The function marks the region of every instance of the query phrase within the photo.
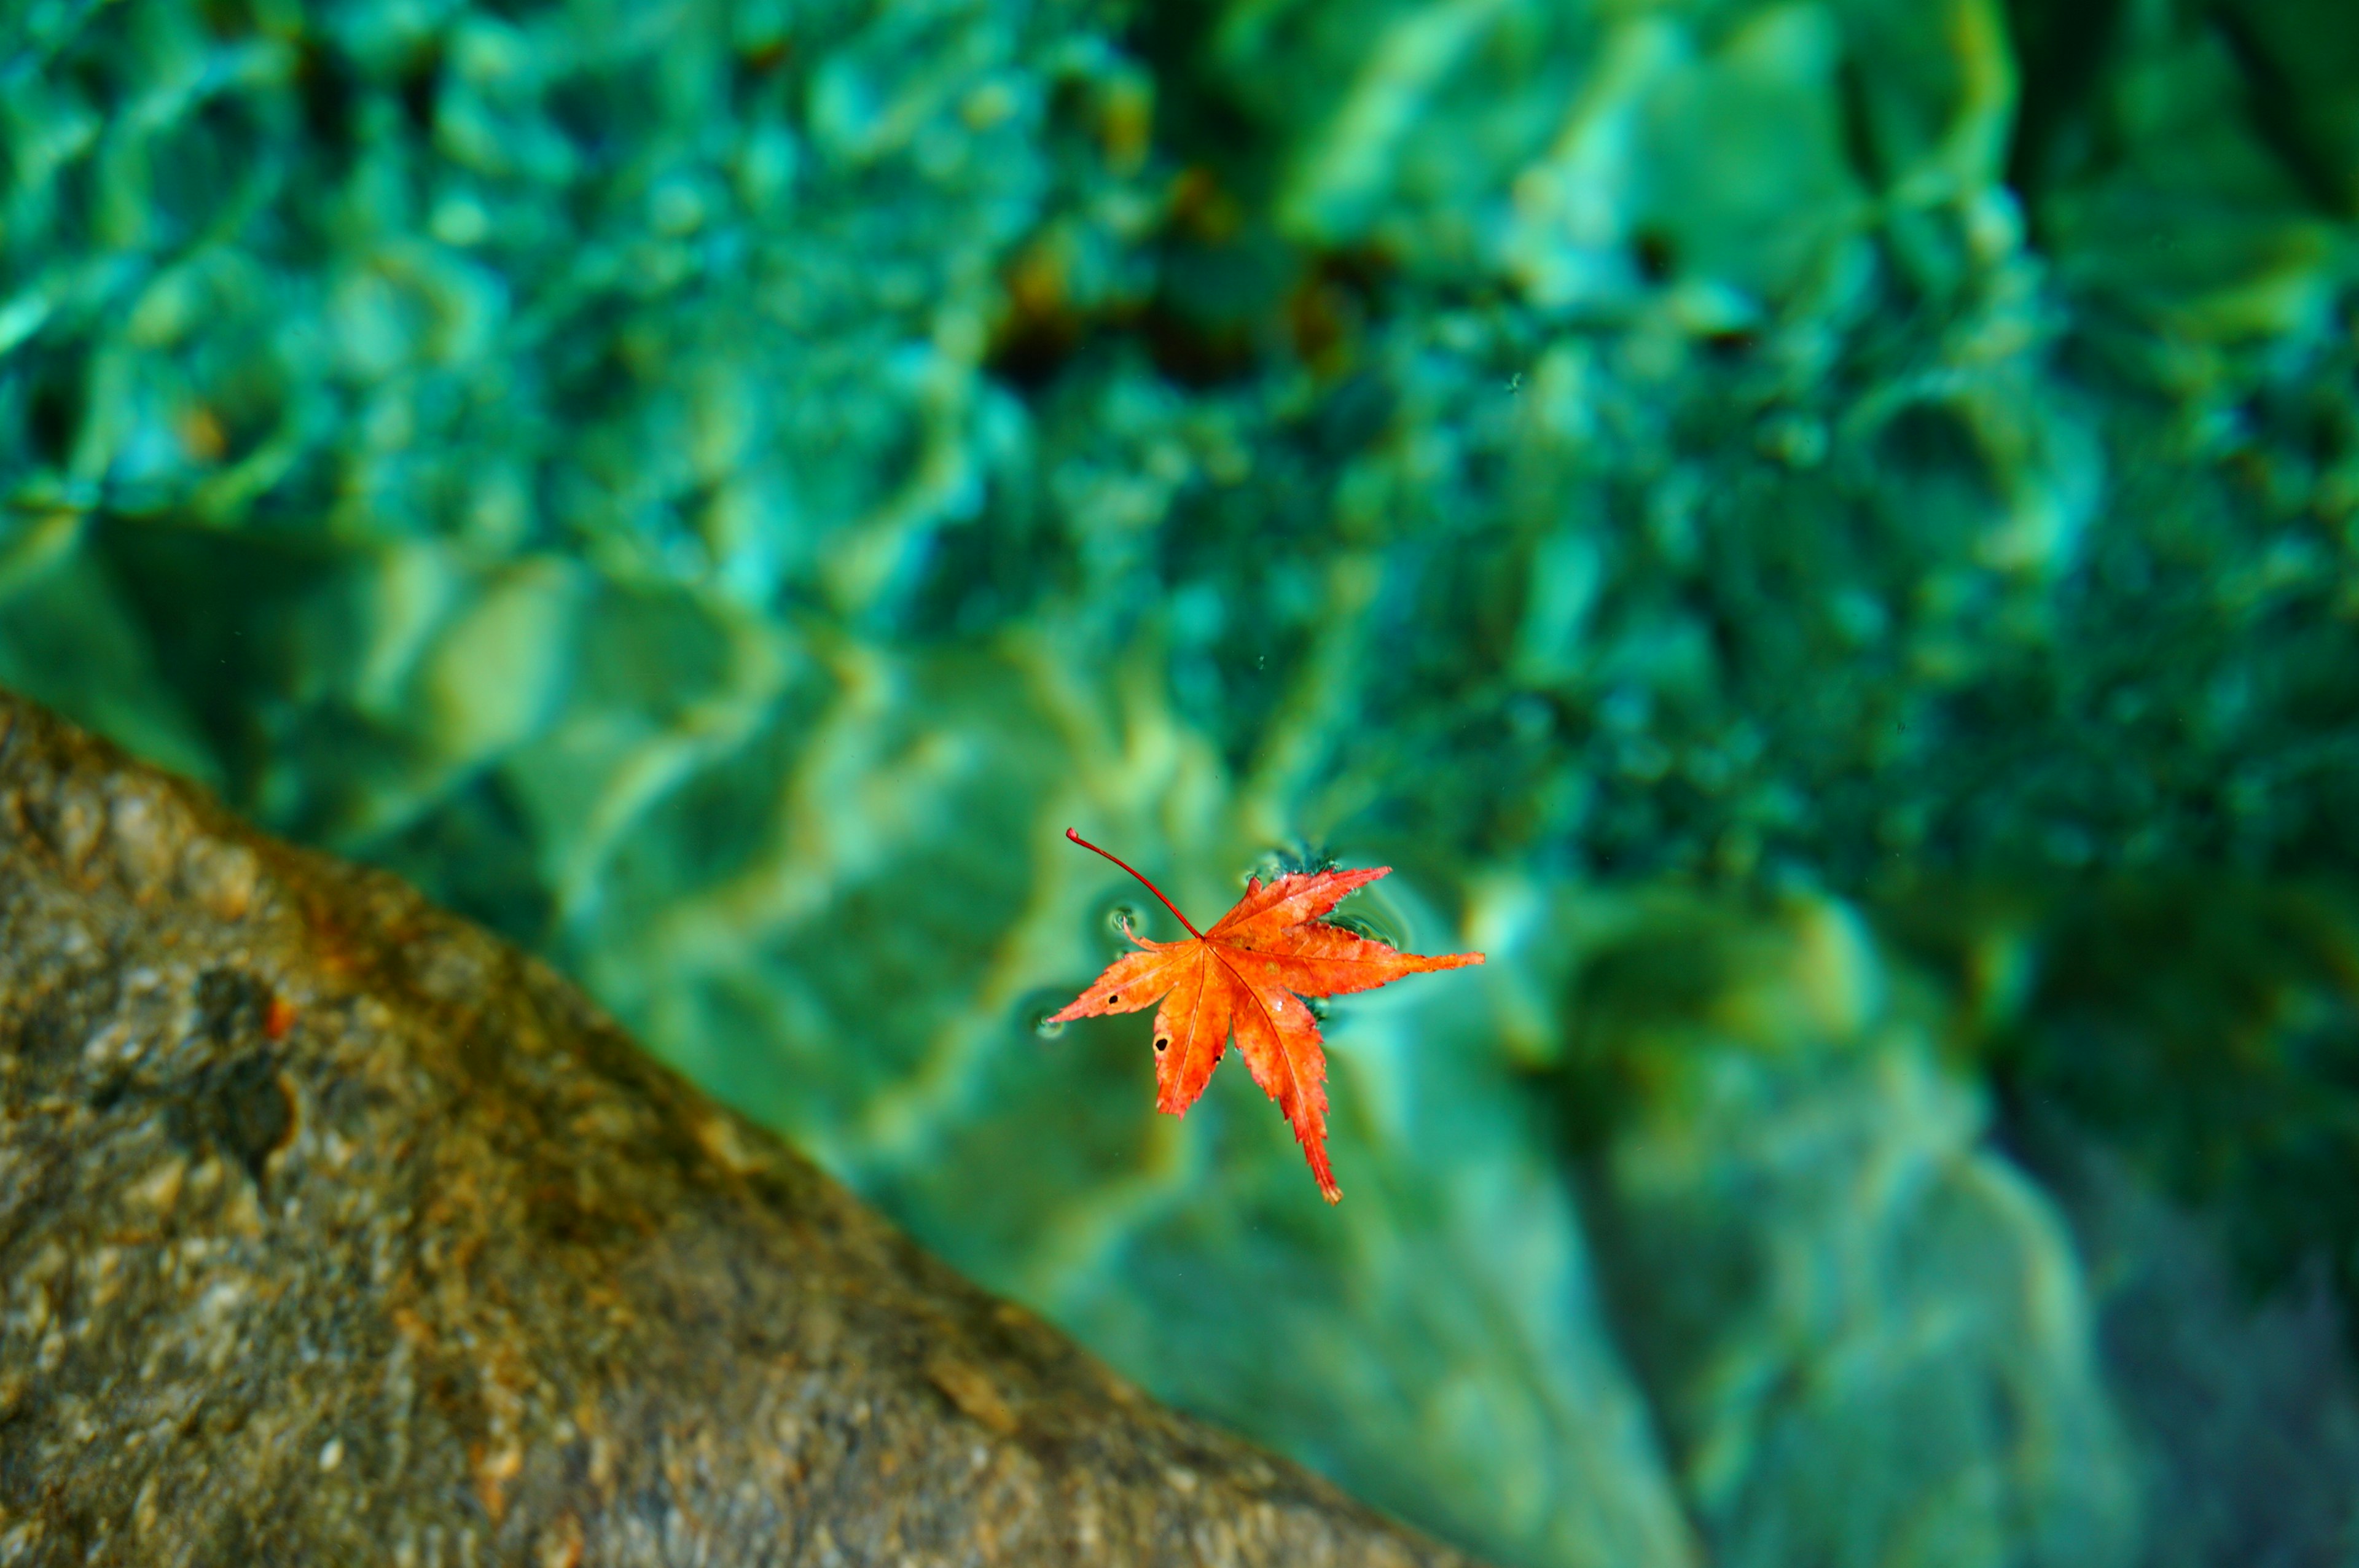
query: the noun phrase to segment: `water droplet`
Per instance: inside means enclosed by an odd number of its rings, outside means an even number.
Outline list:
[[[1363,939],[1383,943],[1397,948],[1408,946],[1406,923],[1398,918],[1397,911],[1388,905],[1378,892],[1364,892],[1353,898],[1356,908],[1322,916],[1324,923]]]
[[[1257,874],[1266,881],[1274,881],[1283,875],[1323,872],[1337,869],[1338,857],[1324,846],[1299,838],[1288,843],[1273,847],[1264,854],[1257,868]]]
[[[1064,1033],[1067,1024],[1051,1020],[1072,999],[1070,991],[1042,988],[1027,993],[1011,1011],[1011,1024],[1027,1030],[1043,1040],[1054,1039]]]

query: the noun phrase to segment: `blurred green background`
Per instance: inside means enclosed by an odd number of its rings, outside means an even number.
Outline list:
[[[216,789],[265,826],[401,872],[575,974],[664,1058],[793,1139],[975,1278],[1038,1307],[1156,1393],[1233,1424],[1427,1529],[1521,1568],[2359,1563],[2359,7],[2314,0],[7,0],[0,22],[0,678]],[[1340,1209],[1322,1205],[1282,1123],[1234,1064],[1184,1122],[1155,1116],[1145,1020],[1036,1029],[1111,956],[1122,909],[1176,930],[1133,883],[1060,838],[1069,823],[1150,873],[1202,924],[1256,868],[1323,854],[1397,870],[1345,910],[1416,950],[1487,949],[1489,965],[1339,1001],[1329,1025]]]

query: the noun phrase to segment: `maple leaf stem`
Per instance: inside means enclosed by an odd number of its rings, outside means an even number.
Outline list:
[[[1102,856],[1115,864],[1136,879],[1158,898],[1190,933],[1201,940],[1204,935],[1153,882],[1118,858],[1083,838],[1070,826],[1064,834],[1070,840]]]

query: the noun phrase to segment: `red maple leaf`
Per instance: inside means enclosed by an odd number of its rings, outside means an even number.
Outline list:
[[[1180,1116],[1199,1098],[1233,1034],[1256,1081],[1288,1118],[1322,1194],[1331,1205],[1341,1199],[1324,1149],[1327,1102],[1321,1036],[1305,998],[1371,989],[1408,974],[1484,963],[1482,953],[1428,957],[1407,953],[1320,919],[1347,893],[1388,873],[1390,868],[1288,873],[1266,884],[1251,878],[1242,899],[1209,931],[1199,931],[1156,886],[1128,865],[1067,828],[1067,838],[1110,860],[1147,887],[1193,935],[1168,944],[1125,933],[1141,950],[1115,959],[1079,998],[1047,1022],[1139,1011],[1163,998],[1154,1022],[1158,1110]]]

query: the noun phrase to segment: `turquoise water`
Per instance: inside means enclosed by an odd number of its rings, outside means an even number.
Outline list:
[[[972,1275],[1042,1309],[1157,1394],[1233,1424],[1432,1531],[1517,1565],[2348,1562],[2359,1451],[2345,1303],[2359,1282],[2359,902],[2353,895],[2359,753],[2359,15],[2311,5],[1274,0],[1213,5],[120,3],[15,7],[0,43],[0,678],[208,784],[271,828],[395,869],[573,973],[664,1058],[788,1135]],[[1062,838],[1071,825],[1149,873],[1201,925],[1288,856],[1395,868],[1345,909],[1418,952],[1484,949],[1488,964],[1336,1001],[1328,1022],[1339,1207],[1322,1204],[1281,1120],[1233,1062],[1184,1121],[1157,1116],[1145,1019],[1036,1028],[1113,955],[1117,907],[1179,932],[1133,882]]]

